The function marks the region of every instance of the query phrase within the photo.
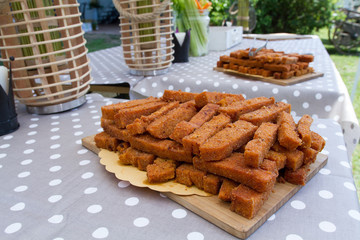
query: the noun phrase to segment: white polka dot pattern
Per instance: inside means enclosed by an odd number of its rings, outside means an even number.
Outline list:
[[[106,171],[100,163],[97,155],[81,146],[82,137],[95,134],[100,127],[98,123],[102,105],[118,102],[117,99],[106,99],[97,94],[91,94],[86,96],[89,102],[77,109],[62,113],[42,116],[27,114],[24,108],[19,108],[18,114],[21,126],[16,132],[0,137],[0,182],[4,183],[0,189],[0,194],[6,204],[0,204],[1,223],[0,239],[38,239],[32,233],[32,225],[37,224],[36,232],[42,236],[52,236],[51,239],[63,240],[68,239],[111,239],[126,235],[126,239],[141,239],[145,236],[150,239],[168,239],[171,231],[171,239],[188,239],[192,240],[211,239],[237,239],[169,198],[166,193],[159,193],[146,189],[131,186],[129,182],[119,180],[112,174]],[[323,152],[329,155],[328,162],[313,179],[282,207],[268,218],[262,226],[249,237],[249,239],[266,239],[271,231],[273,239],[310,239],[314,236],[329,239],[349,239],[356,234],[360,236],[360,217],[354,182],[351,177],[351,165],[347,160],[342,128],[334,120],[315,119],[312,129],[327,138],[327,144]],[[227,82],[228,78],[220,79],[223,74],[218,74],[208,81],[206,73],[192,77],[202,86],[206,83],[220,88],[225,84],[231,84],[231,88],[243,88],[239,83]],[[162,87],[164,83],[171,85],[176,89],[177,84],[186,84],[188,77],[185,71],[176,84],[170,83],[171,77],[159,76],[162,82],[154,81],[154,90]],[[248,90],[257,94],[262,90],[262,85],[254,85],[248,80]],[[267,85],[270,94],[280,95],[283,89],[277,86]],[[310,109],[313,101],[319,101],[314,98],[307,100]],[[352,232],[344,231],[347,226],[353,226]],[[332,215],[322,214],[330,209],[334,211]],[[301,231],[299,221],[307,231]],[[79,131],[83,132],[78,137],[74,134]],[[289,219],[289,214],[297,217]],[[299,98],[304,94],[300,91]]]
[[[55,215],[51,216],[48,220],[49,223],[58,224],[62,222],[64,218],[63,215]]]
[[[147,226],[150,222],[149,219],[148,219],[144,217],[138,217],[140,218],[136,218],[133,223],[135,225],[133,226],[139,227],[143,227]]]
[[[139,203],[139,199],[136,197],[132,197],[125,200],[125,205],[130,206],[134,206],[138,204]]]
[[[286,240],[302,240],[304,239],[299,236],[300,235],[294,234],[290,234],[286,236]]]
[[[336,226],[332,223],[328,221],[323,221],[319,223],[319,227],[322,231],[332,233],[330,232],[335,232],[336,230]]]
[[[18,231],[22,228],[22,224],[20,223],[15,223],[11,224],[5,228],[4,232],[7,234],[12,234]]]
[[[297,200],[291,202],[291,206],[295,209],[300,210],[305,209],[306,206],[304,202]]]
[[[108,237],[109,233],[108,229],[104,227],[99,227],[101,228],[97,228],[92,234],[92,238],[93,237],[96,239],[103,239]]]
[[[102,211],[102,206],[100,205],[92,205],[87,208],[87,212],[92,213],[98,213]]]
[[[204,235],[202,233],[198,232],[192,232],[187,235],[187,240],[202,240],[204,239]]]
[[[172,211],[172,215],[173,217],[178,219],[185,218],[187,214],[187,212],[185,210],[181,209],[176,209]]]
[[[268,44],[269,48],[289,53],[290,52],[306,53],[305,50],[315,56],[314,62],[309,64],[318,72],[324,73],[325,76],[288,86],[282,86],[266,83],[259,81],[252,81],[224,73],[214,71],[213,68],[221,55],[228,55],[233,51],[240,49],[245,49],[254,45],[253,40],[247,39],[243,39],[241,45],[226,51],[218,52],[211,52],[204,57],[198,58],[190,58],[188,63],[173,64],[165,77],[162,75],[149,78],[145,78],[137,83],[132,89],[132,91],[144,96],[160,96],[165,89],[199,92],[208,91],[213,91],[235,93],[242,93],[248,98],[263,96],[269,97],[274,96],[277,101],[285,100],[292,105],[293,115],[301,116],[305,114],[314,115],[318,118],[330,118],[340,122],[346,131],[347,138],[346,139],[347,149],[351,154],[359,140],[360,128],[357,123],[355,128],[348,127],[346,123],[356,123],[358,122],[354,111],[351,106],[351,101],[348,95],[347,89],[334,67],[333,63],[318,37],[310,39],[279,41],[273,41]],[[258,41],[254,44],[261,44],[264,41]]]

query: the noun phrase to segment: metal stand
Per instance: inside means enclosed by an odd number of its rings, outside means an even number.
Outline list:
[[[78,107],[82,105],[86,102],[86,96],[84,95],[74,100],[67,102],[54,105],[44,106],[26,106],[27,111],[32,114],[39,114],[41,115],[50,114],[62,112]]]
[[[168,68],[164,69],[150,70],[138,70],[130,69],[130,73],[131,75],[140,76],[156,76],[164,74],[168,72]]]

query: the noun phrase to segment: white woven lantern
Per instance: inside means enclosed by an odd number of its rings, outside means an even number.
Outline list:
[[[80,105],[85,102],[85,95],[89,89],[89,84],[92,79],[90,75],[89,61],[87,57],[86,41],[83,37],[82,25],[80,18],[79,5],[76,0],[0,0],[2,5],[0,12],[0,37],[1,61],[8,67],[9,57],[14,56],[15,60],[12,65],[13,74],[14,92],[16,98],[27,106],[29,112],[49,113],[67,110]]]
[[[120,29],[124,58],[126,63],[130,70],[130,73],[134,75],[158,75],[167,72],[173,60],[173,31],[171,1],[167,0],[162,1],[158,0],[113,0],[114,5],[120,14]]]

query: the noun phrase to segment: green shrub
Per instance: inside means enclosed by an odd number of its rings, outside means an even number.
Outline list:
[[[227,0],[211,0],[212,3],[210,13],[209,12],[210,20],[210,25],[215,26],[221,26],[224,19],[225,20],[229,20],[229,13],[228,11],[233,1]]]
[[[331,15],[334,8],[334,0],[251,0],[256,12],[257,24],[254,33],[271,33],[282,32],[302,34],[309,34],[316,30],[318,30],[323,27],[329,26],[331,19]]]

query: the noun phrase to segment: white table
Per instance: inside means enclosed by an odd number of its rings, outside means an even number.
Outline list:
[[[85,104],[77,109],[52,115],[32,115],[27,113],[24,105],[18,104],[17,109],[20,128],[15,132],[0,137],[0,239],[114,239],[187,239],[191,240],[210,239],[234,239],[236,238],[157,192],[148,189],[131,186],[128,182],[119,180],[99,163],[99,157],[81,145],[81,139],[95,134],[101,131],[100,122],[101,114],[100,107],[121,100],[105,98],[98,94],[89,94]],[[316,119],[311,127],[328,141],[322,153],[329,155],[327,165],[293,197],[263,224],[249,239],[330,239],[339,240],[354,239],[360,236],[360,218],[359,205],[341,127],[336,121],[329,119]]]
[[[238,45],[226,51],[217,52],[213,51],[203,57],[190,57],[188,63],[177,63],[172,65],[166,74],[150,77],[131,76],[122,58],[122,47],[116,47],[89,54],[93,71],[94,84],[116,83],[125,81],[130,84],[130,97],[135,98],[142,98],[150,96],[161,96],[165,89],[189,91],[193,92],[214,91],[233,93],[242,93],[248,98],[263,96],[269,97],[274,96],[277,101],[285,101],[292,104],[292,114],[297,117],[308,113],[314,118],[329,118],[339,122],[343,130],[348,154],[350,158],[359,140],[360,134],[359,123],[355,113],[346,87],[342,80],[340,75],[320,39],[316,35],[311,38],[291,40],[269,41],[267,48],[288,52],[311,53],[316,57],[312,65],[316,72],[324,73],[323,77],[288,86],[283,86],[246,79],[219,72],[213,70],[221,55],[227,55],[238,49],[246,49],[254,44],[253,40],[245,39]],[[254,48],[263,45],[265,41],[256,41]]]

